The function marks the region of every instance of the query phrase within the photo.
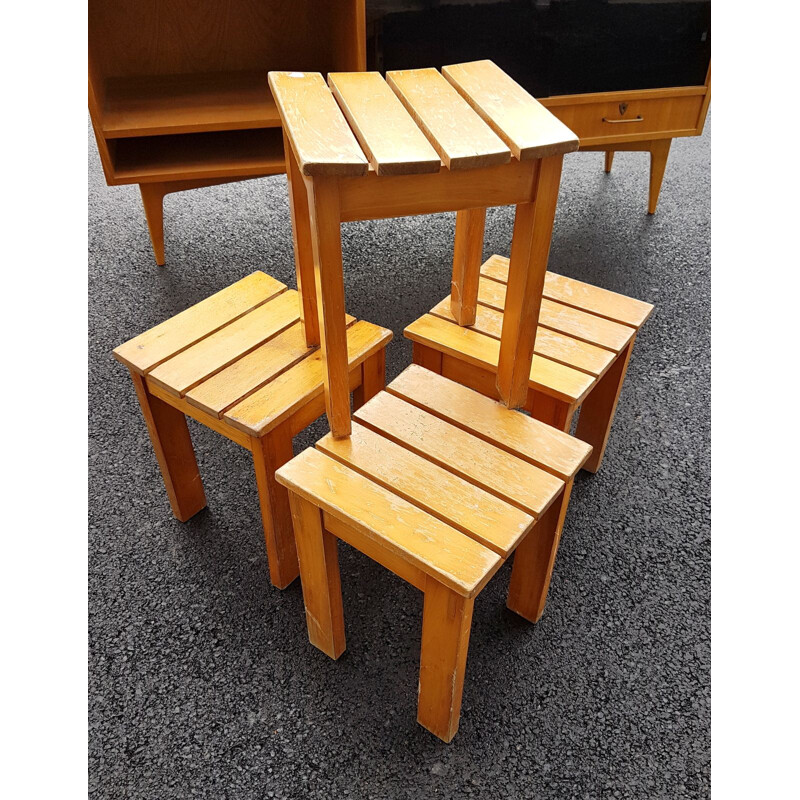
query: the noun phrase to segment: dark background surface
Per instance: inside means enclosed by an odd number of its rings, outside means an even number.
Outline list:
[[[127,371],[110,356],[113,347],[258,268],[295,286],[285,177],[274,177],[166,197],[167,267],[155,267],[136,187],[106,188],[93,138],[89,132],[90,718],[90,798],[104,798],[559,798],[707,798],[709,761],[710,125],[702,138],[675,140],[656,216],[646,216],[647,155],[618,153],[611,176],[603,174],[601,153],[566,157],[549,268],[654,303],[657,309],[638,337],[603,468],[597,476],[578,476],[543,620],[532,626],[504,609],[510,567],[506,564],[476,601],[460,730],[448,746],[415,723],[422,598],[414,589],[343,544],[339,548],[349,650],[335,663],[308,645],[299,581],[282,593],[269,585],[252,462],[247,451],[190,421],[210,506],[185,525],[173,519]],[[410,362],[410,347],[401,329],[448,293],[454,216],[439,216],[348,224],[343,229],[348,311],[394,330],[387,361],[390,379]],[[485,254],[508,254],[513,211],[489,210]],[[327,430],[323,419],[295,440],[296,451],[311,444]]]
[[[439,66],[475,60],[477,54],[492,60],[536,97],[553,95],[645,89],[704,84],[711,53],[711,2],[680,2],[610,3],[605,0],[555,0],[538,4],[529,0],[478,0],[472,3],[439,3],[434,0],[367,0],[368,38],[368,69],[388,70]]]

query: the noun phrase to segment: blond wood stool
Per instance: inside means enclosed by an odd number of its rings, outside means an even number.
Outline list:
[[[653,305],[553,273],[547,272],[545,279],[525,408],[535,417],[562,430],[570,431],[574,415],[580,409],[575,435],[594,448],[583,469],[596,473],[602,461],[637,332],[652,312]],[[497,397],[496,378],[507,293],[509,259],[494,255],[481,265],[474,319],[468,328],[457,325],[453,307],[454,298],[446,298],[404,330],[405,336],[413,341],[414,362],[492,397]]]
[[[507,558],[515,551],[507,607],[534,623],[542,614],[574,476],[591,452],[590,446],[554,428],[414,364],[355,413],[350,437],[336,439],[330,434],[277,470],[276,479],[289,489],[310,642],[335,660],[346,649],[337,545],[340,538],[424,592],[417,721],[441,739],[449,742],[457,732],[474,599]]]
[[[175,517],[184,522],[207,505],[186,421],[186,414],[252,452],[253,456],[272,583],[282,589],[299,575],[287,491],[274,480],[275,469],[292,458],[292,437],[324,413],[323,366],[319,347],[308,346],[301,328],[299,293],[259,270],[113,350],[115,357],[129,368]],[[385,348],[392,336],[390,331],[343,314],[346,342],[346,383],[357,407],[385,386]]]
[[[496,382],[498,394],[509,408],[525,404],[564,152],[578,150],[578,138],[490,60],[433,69],[388,72],[386,81],[377,73],[330,73],[327,86],[320,73],[271,72],[268,80],[282,120],[290,189],[296,262],[307,343],[321,343],[325,367],[326,408],[333,437],[346,437],[351,431],[347,384],[341,238],[341,222],[453,211],[458,212],[454,274],[454,313],[460,325],[472,324],[481,262],[473,257],[476,243],[482,240],[484,207],[515,204],[516,212],[508,277],[509,293],[500,339]]]

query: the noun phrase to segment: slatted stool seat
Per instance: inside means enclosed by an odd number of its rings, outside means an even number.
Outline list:
[[[576,436],[592,445],[593,451],[583,468],[595,473],[601,464],[636,335],[653,310],[652,305],[548,271],[545,281],[525,407],[534,417],[569,432],[575,412],[580,408]],[[405,336],[413,341],[414,362],[493,397],[497,397],[496,377],[507,287],[509,259],[495,255],[482,264],[474,323],[464,328],[456,324],[452,297],[447,297],[405,329]]]
[[[292,458],[292,437],[324,412],[323,365],[319,348],[307,345],[300,319],[299,294],[263,272],[258,271],[116,348],[113,355],[129,368],[175,516],[184,522],[207,505],[186,421],[186,414],[252,452],[259,495],[272,584],[283,588],[297,576],[298,570],[287,491],[274,480],[275,469]],[[385,348],[392,336],[389,330],[346,316],[347,390],[353,392],[356,407],[384,387]]]
[[[346,649],[337,548],[340,538],[424,592],[418,709],[418,721],[440,738],[450,742],[458,726],[473,603],[477,595],[511,553],[515,553],[507,607],[534,622],[542,613],[574,475],[590,454],[590,446],[558,430],[415,364],[354,413],[350,437],[336,439],[330,433],[277,471],[277,480],[289,489],[310,642],[334,659]]]

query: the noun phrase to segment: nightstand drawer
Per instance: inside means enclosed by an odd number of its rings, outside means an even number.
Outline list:
[[[689,135],[694,132],[698,125],[704,94],[691,94],[667,96],[642,96],[646,92],[620,93],[600,95],[578,95],[567,98],[546,98],[542,102],[581,139],[581,146],[600,144],[607,140],[620,141],[643,140],[658,134]]]

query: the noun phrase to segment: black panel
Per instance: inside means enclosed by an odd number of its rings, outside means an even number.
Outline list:
[[[437,0],[367,0],[368,36],[368,67],[381,70],[434,66],[490,58],[536,96],[656,88],[704,84],[710,57],[710,2],[611,2],[604,0],[482,0],[467,4]]]

